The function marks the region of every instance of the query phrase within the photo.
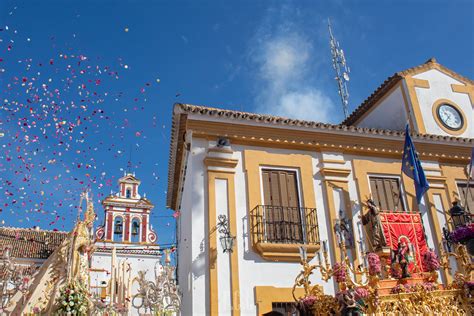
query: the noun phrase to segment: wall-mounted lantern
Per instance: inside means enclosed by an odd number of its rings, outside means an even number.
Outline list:
[[[218,222],[216,226],[216,227],[221,235],[220,238],[221,245],[224,253],[228,252],[232,253],[233,252],[233,248],[234,242],[235,237],[231,235],[229,229],[229,225],[227,217],[224,215],[219,215],[218,218]]]
[[[470,218],[466,213],[463,207],[459,205],[457,201],[455,201],[451,204],[453,204],[452,208],[449,211],[450,214],[455,228],[461,226],[467,225],[470,221]]]

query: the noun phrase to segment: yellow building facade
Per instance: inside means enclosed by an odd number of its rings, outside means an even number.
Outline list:
[[[365,254],[372,250],[371,239],[360,219],[367,211],[366,202],[371,197],[382,210],[397,212],[419,212],[422,219],[427,246],[439,252],[443,241],[443,227],[450,225],[449,209],[454,201],[459,201],[472,211],[474,207],[472,195],[465,200],[466,189],[474,192],[474,185],[467,186],[467,168],[474,143],[474,85],[472,80],[465,78],[431,59],[422,65],[397,73],[390,77],[343,122],[337,125],[185,104],[175,104],[173,111],[173,122],[169,166],[168,207],[180,212],[177,229],[178,243],[178,279],[182,294],[182,314],[187,315],[261,315],[274,311],[285,315],[294,300],[291,288],[300,269],[300,247],[305,246],[309,259],[317,257],[318,251],[325,246],[332,264],[341,257],[336,226],[343,222],[349,224],[348,256],[355,267],[363,264]],[[417,203],[413,180],[402,174],[401,169],[405,126],[408,122],[412,136],[430,186],[421,203]],[[324,293],[333,294],[338,290],[335,281],[325,282],[317,271],[312,277],[312,283],[320,286]],[[452,276],[448,273],[440,273],[440,281],[451,282]],[[225,243],[226,233],[234,238],[232,247]]]

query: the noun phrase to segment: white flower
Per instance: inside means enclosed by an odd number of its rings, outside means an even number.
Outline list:
[[[69,303],[70,306],[74,306],[74,302],[72,301],[70,302]]]
[[[63,306],[66,306],[67,304],[66,300],[65,302],[64,300],[62,303]]]

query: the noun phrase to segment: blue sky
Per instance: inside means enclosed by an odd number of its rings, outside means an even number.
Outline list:
[[[77,213],[78,191],[89,186],[95,196],[96,209],[102,222],[103,214],[98,201],[116,187],[116,179],[122,175],[131,150],[134,171],[142,181],[141,191],[156,205],[152,222],[161,243],[172,243],[174,239],[174,220],[172,211],[165,209],[167,170],[172,103],[179,102],[274,114],[337,123],[343,119],[330,59],[326,18],[331,18],[334,33],[345,52],[351,70],[350,105],[351,111],[389,76],[396,72],[422,63],[434,56],[439,62],[467,77],[474,78],[474,5],[472,1],[153,1],[7,1],[0,2],[0,82],[2,97],[0,112],[0,129],[7,135],[0,139],[0,219],[8,226],[40,226],[45,229],[70,230]]]

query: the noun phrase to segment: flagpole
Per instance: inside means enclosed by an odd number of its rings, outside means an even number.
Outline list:
[[[403,159],[404,149],[402,152],[402,164],[400,172],[400,178],[401,184],[399,197],[397,202],[396,209],[398,210],[400,202],[401,202],[402,198],[402,190],[401,190],[403,187],[403,192],[405,192],[406,194],[405,187],[403,173]],[[410,123],[411,111],[408,109],[407,119],[406,121],[406,125],[409,125],[411,128]],[[402,203],[402,209],[403,207],[403,201]]]

